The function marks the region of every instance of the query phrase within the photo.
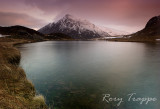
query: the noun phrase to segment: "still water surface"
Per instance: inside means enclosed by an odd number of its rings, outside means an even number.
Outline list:
[[[21,65],[27,73],[27,77],[33,82],[38,93],[42,94],[46,97],[47,103],[51,107],[55,109],[159,109],[160,107],[160,43],[144,43],[118,42],[96,41],[48,41],[46,42],[42,42],[29,44],[19,45],[18,47],[22,53]],[[142,98],[145,97],[157,98],[158,100],[154,102],[149,102],[146,106],[145,101],[142,105],[138,102],[132,101],[128,102],[128,98],[127,94],[136,93],[136,97]],[[103,94],[111,94],[111,97],[123,98],[123,102],[117,107],[117,101],[108,103],[103,101],[102,100],[104,96]]]

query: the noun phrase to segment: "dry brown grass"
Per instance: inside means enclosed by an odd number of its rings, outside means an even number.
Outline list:
[[[0,109],[47,109],[44,98],[41,96],[36,96],[36,93],[33,84],[29,81],[27,80],[26,75],[24,71],[20,66],[19,68],[19,64],[21,56],[19,51],[11,45],[18,43],[23,43],[28,41],[21,40],[7,39],[0,39]]]

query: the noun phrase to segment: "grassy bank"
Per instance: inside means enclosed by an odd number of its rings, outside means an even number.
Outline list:
[[[12,46],[14,45],[22,43],[26,43],[31,42],[33,41],[26,40],[10,39],[4,38],[0,38],[0,109],[46,109],[47,107],[45,103],[44,97],[40,95],[36,95],[36,92],[34,87],[32,83],[28,80],[27,81],[26,75],[24,71],[19,65],[21,57],[20,52],[15,48]]]

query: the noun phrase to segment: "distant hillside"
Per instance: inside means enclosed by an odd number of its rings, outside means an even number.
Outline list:
[[[121,36],[131,34],[128,32],[119,30],[111,28],[100,26],[99,27],[100,29],[108,33],[109,35],[114,36]]]
[[[159,39],[160,37],[160,16],[156,16],[152,18],[151,18],[146,25],[144,29],[135,33],[130,35],[132,37],[129,39],[152,39],[150,40]]]
[[[0,34],[5,35],[7,35],[7,37],[19,38],[28,39],[43,39],[44,35],[32,29],[26,27],[20,26],[11,26],[9,27],[0,27]]]

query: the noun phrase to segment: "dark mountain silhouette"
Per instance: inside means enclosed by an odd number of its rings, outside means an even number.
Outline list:
[[[44,35],[32,29],[26,27],[20,26],[11,26],[9,27],[0,27],[0,34],[5,35],[6,35],[6,37],[19,38],[22,39],[20,38],[25,39],[43,39]]]
[[[151,18],[146,25],[144,29],[135,33],[130,36],[132,36],[131,39],[137,39],[135,38],[141,39],[139,38],[144,39],[142,38],[147,39],[155,39],[160,38],[160,16],[156,16],[152,18]]]

